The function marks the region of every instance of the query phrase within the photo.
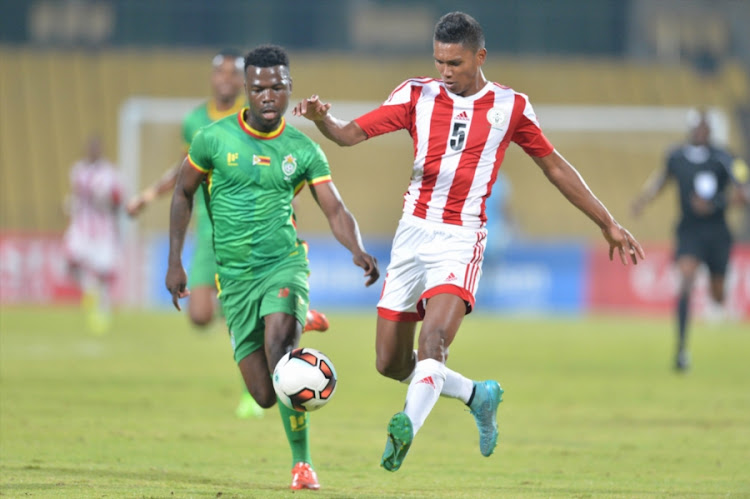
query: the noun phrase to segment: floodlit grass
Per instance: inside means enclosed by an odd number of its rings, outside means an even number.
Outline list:
[[[449,366],[473,378],[497,378],[507,391],[500,407],[500,444],[491,458],[480,456],[473,419],[459,401],[441,399],[417,437],[403,466],[396,474],[378,468],[388,418],[402,408],[406,386],[381,378],[374,369],[374,313],[362,314],[329,314],[331,330],[304,335],[302,345],[318,348],[330,356],[339,373],[338,391],[329,405],[312,415],[313,460],[322,485],[317,497],[645,497],[750,496],[750,329],[747,324],[694,325],[692,347],[694,369],[684,376],[672,372],[672,328],[669,319],[612,318],[526,320],[476,315],[468,317],[450,353]],[[0,495],[11,497],[288,497],[291,461],[276,407],[260,420],[238,420],[233,416],[241,385],[224,330],[218,325],[204,332],[193,331],[179,313],[120,312],[112,332],[102,337],[89,336],[77,309],[3,309],[0,313]]]

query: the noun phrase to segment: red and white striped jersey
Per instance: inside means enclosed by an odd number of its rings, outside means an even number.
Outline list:
[[[113,238],[117,236],[118,230],[118,210],[123,202],[124,193],[122,183],[117,170],[111,163],[105,160],[99,160],[93,163],[83,160],[76,163],[71,170],[70,178],[72,190],[70,210],[70,231],[81,237],[91,240]]]
[[[509,143],[513,141],[519,145],[531,156],[542,157],[552,153],[553,147],[543,134],[527,96],[497,83],[489,82],[477,93],[468,97],[458,96],[447,91],[441,80],[430,78],[412,78],[399,85],[381,106],[355,120],[369,138],[405,128],[414,140],[414,162],[410,184],[404,196],[404,213],[431,221],[480,228],[486,224],[485,200],[489,196]]]

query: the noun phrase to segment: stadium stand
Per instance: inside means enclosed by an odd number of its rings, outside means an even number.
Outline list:
[[[72,162],[80,156],[83,139],[94,131],[104,136],[106,156],[117,159],[117,120],[119,107],[128,96],[199,97],[206,95],[205,62],[211,51],[51,50],[0,47],[0,96],[4,109],[0,116],[0,157],[2,164],[0,229],[61,232],[66,220],[61,208],[68,186],[68,172]],[[535,104],[672,106],[715,105],[731,115],[750,98],[748,76],[739,64],[727,63],[712,77],[701,76],[689,66],[587,59],[549,60],[533,58],[523,60],[491,57],[485,69],[487,76],[529,94]],[[315,92],[339,100],[382,101],[406,75],[435,74],[429,58],[389,59],[387,66],[378,58],[363,59],[346,56],[306,54],[295,58],[295,99]],[[646,135],[635,135],[613,165],[612,156],[618,137],[612,134],[601,135],[596,142],[551,131],[552,139],[614,211],[625,214],[631,196],[662,158],[664,141],[656,143]],[[522,223],[532,233],[555,235],[559,233],[595,238],[583,217],[571,217],[525,203],[519,213]],[[506,167],[514,186],[514,198],[523,199],[538,195],[540,173],[514,150]],[[362,154],[358,171],[394,170],[398,190],[407,185],[403,156],[393,154],[399,164],[383,164]],[[362,199],[366,206],[372,195],[363,187],[359,176],[346,177],[338,183],[349,199]],[[394,225],[377,222],[377,214],[357,213],[364,225],[382,233],[389,233]],[[664,240],[663,224],[653,224],[641,238]],[[741,144],[738,120],[733,120],[731,145]],[[337,153],[329,145],[326,149],[334,164]],[[664,201],[664,209],[671,212],[670,201]],[[326,77],[321,79],[321,67],[326,67]],[[609,158],[604,169],[599,158]]]

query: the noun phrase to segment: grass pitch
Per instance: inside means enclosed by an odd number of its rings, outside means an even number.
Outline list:
[[[331,403],[312,415],[313,459],[323,488],[295,493],[321,497],[651,497],[750,496],[750,329],[747,324],[694,325],[692,339],[693,371],[681,376],[671,370],[673,339],[672,321],[624,318],[522,320],[477,315],[468,317],[450,353],[449,366],[472,378],[498,378],[506,391],[500,410],[500,441],[493,457],[480,456],[473,418],[459,402],[442,398],[419,433],[400,471],[391,474],[378,467],[388,419],[402,407],[406,386],[381,378],[374,369],[374,313],[329,315],[332,330],[324,334],[308,333],[301,343],[329,354],[337,369],[340,383]],[[290,457],[276,407],[259,420],[238,420],[233,415],[242,385],[221,325],[201,333],[192,329],[178,312],[120,312],[111,333],[102,337],[89,336],[77,309],[1,309],[0,315],[0,495],[11,497],[290,497]]]

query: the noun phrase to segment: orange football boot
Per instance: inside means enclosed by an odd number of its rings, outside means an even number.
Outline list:
[[[306,322],[304,327],[303,332],[314,331],[325,332],[329,327],[329,322],[326,316],[322,313],[312,309],[309,309],[306,316]]]
[[[290,488],[294,490],[306,489],[317,490],[320,488],[316,473],[312,468],[309,463],[299,462],[292,468],[292,481]]]

